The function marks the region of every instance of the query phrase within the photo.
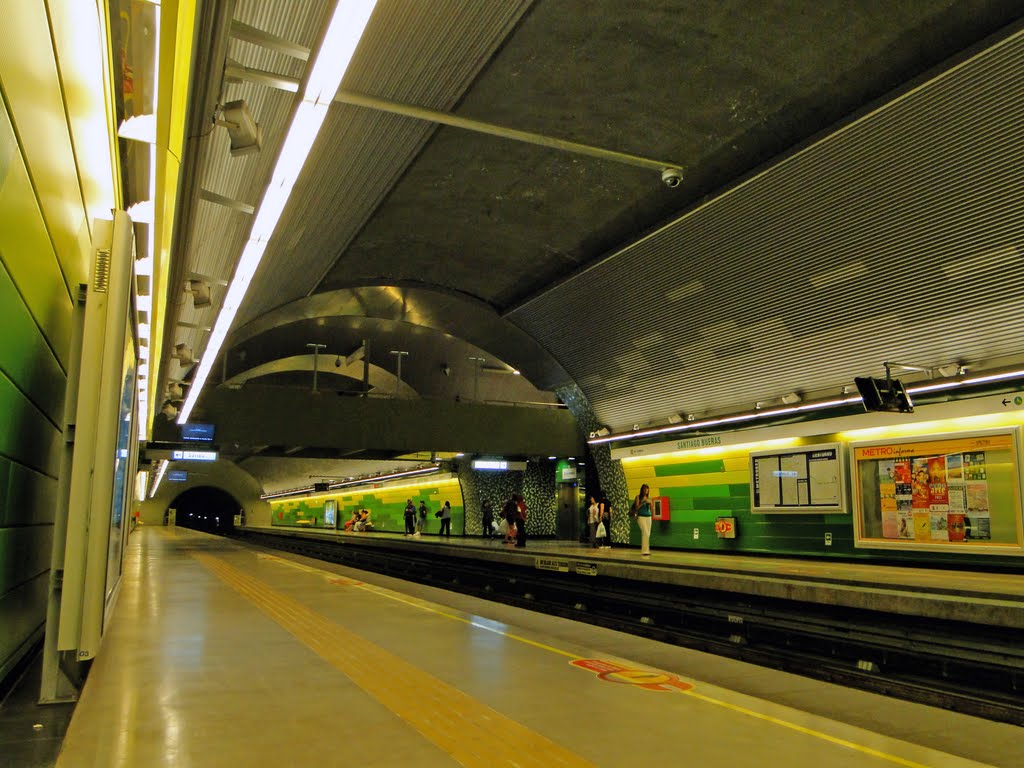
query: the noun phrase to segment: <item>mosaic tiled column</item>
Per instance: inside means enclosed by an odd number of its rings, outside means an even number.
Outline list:
[[[624,472],[620,461],[611,459],[611,450],[608,444],[590,445],[591,461],[597,471],[600,487],[612,504],[611,539],[617,543],[628,543],[630,531],[630,519],[628,515],[630,500]],[[585,437],[601,428],[601,424],[582,391],[574,384],[568,384],[555,390],[556,395],[562,400],[575,417],[579,428]]]

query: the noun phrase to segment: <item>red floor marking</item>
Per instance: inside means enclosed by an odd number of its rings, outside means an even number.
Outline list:
[[[627,668],[613,662],[595,659],[578,659],[569,663],[574,666],[593,672],[602,680],[615,683],[628,684],[654,691],[691,690],[694,686],[688,683],[683,682],[673,675],[667,673],[641,669]]]

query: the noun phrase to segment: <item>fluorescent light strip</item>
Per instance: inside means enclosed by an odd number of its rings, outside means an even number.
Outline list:
[[[587,440],[591,445],[634,438],[696,429],[704,427],[726,424],[831,407],[837,407],[863,401],[859,396],[835,400],[818,402],[792,407],[758,411],[717,419],[713,419],[661,428],[613,435]],[[911,395],[1024,377],[1024,369],[1007,372],[974,377],[957,381],[950,381],[916,387],[907,388],[907,392]]]
[[[978,384],[998,381],[1021,377],[1024,377],[1024,369],[1001,373],[974,377],[957,381],[950,381],[916,387],[906,388],[909,394],[937,391]]]
[[[150,493],[150,498],[154,497],[157,491],[167,469],[169,462],[166,460],[162,460],[154,480],[153,488]]]
[[[354,486],[365,485],[406,477],[429,474],[437,472],[441,469],[435,466],[386,475],[372,476],[360,478],[349,481],[341,481],[328,484],[328,491]],[[306,487],[260,495],[261,500],[270,500],[293,496],[298,496],[314,492],[315,486],[311,485]]]
[[[588,440],[588,444],[594,445],[603,443],[653,435],[687,431],[707,427],[761,419],[776,416],[841,406],[861,402],[861,398],[859,396],[834,400],[811,403],[790,407],[756,411],[727,417],[691,422],[681,425],[675,425],[668,427],[612,435]]]
[[[252,223],[249,239],[244,248],[226,297],[193,379],[190,390],[177,420],[180,425],[187,421],[211,371],[216,358],[266,249],[324,121],[360,39],[376,4],[376,0],[341,0],[337,5],[308,77],[306,87],[279,154],[274,171]]]

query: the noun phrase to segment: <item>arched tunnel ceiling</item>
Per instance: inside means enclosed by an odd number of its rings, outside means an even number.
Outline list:
[[[898,257],[842,228],[847,200],[826,195],[868,155],[817,153],[800,187],[782,172],[759,193],[773,204],[771,216],[725,202],[710,216],[693,218],[683,247],[644,236],[843,125],[1013,31],[1023,8],[1010,0],[949,0],[943,3],[805,0],[763,5],[734,0],[632,4],[608,0],[494,0],[417,3],[380,0],[342,88],[681,164],[686,172],[681,186],[668,190],[654,172],[335,103],[235,323],[258,323],[292,302],[365,285],[439,287],[478,301],[548,356],[549,369],[577,380],[603,420],[615,426],[684,409],[712,409],[813,383],[826,387],[844,383],[885,350],[933,361],[959,353],[958,344],[895,344],[892,333],[870,349],[844,350],[849,335],[812,337],[796,351],[779,346],[794,330],[771,322],[781,311],[762,312],[766,294],[800,315],[802,275],[846,290],[844,302],[832,301],[827,291],[802,323],[836,328],[848,319],[859,329],[853,338],[872,336],[870,295],[880,266]],[[227,82],[221,99],[245,99],[263,128],[263,151],[229,159],[226,131],[208,131],[208,105],[194,105],[188,152],[196,161],[190,195],[203,189],[256,205],[284,134],[294,95],[254,82]],[[178,255],[182,271],[228,281],[247,234],[247,214],[195,200]],[[237,0],[234,18],[310,48],[323,28],[329,3],[282,4],[273,0]],[[214,307],[198,310],[181,303],[172,336],[201,354],[224,291],[215,287]],[[304,62],[232,38],[226,55],[247,66],[301,78]],[[863,148],[893,147],[920,132],[912,114],[895,127],[884,113],[863,133]],[[465,327],[447,331],[513,366],[517,356],[511,331],[482,343]],[[932,293],[917,284],[913,304],[942,300],[949,309],[919,335],[950,325],[967,297]],[[292,322],[265,335],[293,356],[311,339],[311,325]],[[979,354],[1013,353],[1013,341],[990,340],[980,318],[967,318]],[[1017,288],[1008,275],[989,270],[969,290],[998,295]],[[761,232],[793,226],[785,254],[754,246]],[[832,230],[836,241],[811,243],[816,233],[798,228],[820,204],[833,204],[830,216],[814,218],[817,233]],[[999,161],[1006,139],[993,135],[990,149],[963,156],[982,168]],[[854,241],[874,259],[862,262],[828,254]],[[1009,224],[992,243],[997,253],[1017,254]],[[900,179],[880,174],[871,183],[900,199]],[[950,98],[936,108],[950,113],[984,107]],[[1012,60],[995,78],[1016,88]],[[531,378],[543,387],[557,385],[560,374]],[[394,327],[376,322],[382,348]],[[219,80],[217,61],[197,77]],[[807,179],[824,179],[820,194],[808,192]],[[922,207],[913,226],[928,227],[928,212]],[[731,224],[738,216],[747,223],[741,239]],[[701,365],[686,368],[686,354],[698,354]],[[984,77],[963,87],[987,89]],[[917,122],[932,114],[925,99]],[[827,159],[843,165],[833,177]],[[1004,173],[999,184],[1020,182]]]

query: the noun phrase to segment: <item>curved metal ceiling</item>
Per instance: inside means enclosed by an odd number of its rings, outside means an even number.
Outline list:
[[[616,427],[659,420],[676,413],[753,407],[754,403],[795,391],[838,389],[858,375],[878,375],[885,359],[929,367],[1021,353],[1024,327],[1020,298],[1024,293],[1024,162],[1024,33],[1018,33],[879,108],[516,309],[508,316],[553,353],[583,389],[601,420]],[[587,310],[598,302],[606,308],[599,314]]]
[[[683,185],[668,191],[654,174],[336,104],[235,323],[235,346],[257,332],[282,347],[275,356],[295,355],[317,326],[303,319],[347,317],[337,328],[374,327],[384,345],[398,323],[437,329],[518,368],[543,389],[577,380],[605,423],[621,425],[674,413],[730,407],[794,390],[836,386],[888,357],[993,356],[1020,352],[1010,292],[1020,289],[1010,266],[1020,258],[1017,223],[1013,217],[1016,144],[1017,54],[985,55],[816,144],[627,248],[638,236],[953,54],[1021,16],[1020,5],[1003,0],[956,0],[933,4],[865,0],[854,13],[841,0],[796,0],[760,14],[742,0],[705,5],[672,0],[635,6],[612,0],[439,0],[429,3],[380,0],[343,87],[597,145],[678,159],[687,165]],[[225,84],[221,100],[244,98],[264,129],[263,153],[230,159],[225,132],[212,127],[191,137],[187,151],[202,153],[190,195],[202,188],[249,205],[259,203],[293,103],[292,94],[245,82]],[[184,270],[227,281],[246,237],[250,217],[237,210],[200,199],[182,237]],[[235,19],[313,48],[326,18],[328,1],[239,0]],[[201,354],[224,290],[215,285],[213,307],[195,310],[172,284],[176,336]],[[233,39],[226,54],[245,65],[301,78],[304,62]]]

